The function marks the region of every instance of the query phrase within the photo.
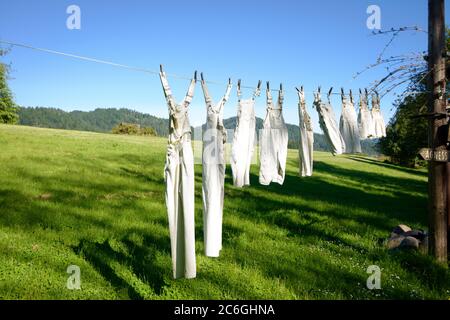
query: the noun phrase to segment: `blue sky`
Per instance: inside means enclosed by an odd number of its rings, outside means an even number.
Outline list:
[[[258,80],[270,81],[274,88],[282,82],[286,90],[284,111],[286,122],[298,123],[297,102],[294,86],[304,85],[306,91],[311,92],[320,84],[325,92],[330,87],[358,90],[384,75],[384,70],[374,70],[355,80],[353,75],[375,60],[388,40],[389,36],[372,36],[366,25],[368,5],[380,5],[382,29],[416,25],[427,29],[427,0],[368,1],[362,0],[333,1],[329,0],[306,1],[242,0],[139,1],[71,0],[10,1],[0,0],[0,39],[92,57],[154,70],[162,63],[168,73],[190,76],[194,70],[203,71],[207,79],[225,83],[230,76],[235,84],[240,77],[243,85],[255,86]],[[90,110],[107,107],[125,107],[167,118],[167,110],[158,76],[43,53],[21,48],[14,48],[2,61],[13,63],[10,85],[18,105],[56,107],[66,110]],[[388,50],[387,55],[427,50],[427,37],[425,33],[408,32],[401,35]],[[190,110],[192,125],[203,123],[206,115],[201,87],[197,86],[196,94]],[[66,29],[66,7],[76,3],[81,9],[81,30]],[[168,78],[176,96],[180,101],[186,92],[188,81]],[[381,108],[386,121],[392,116],[392,94],[383,98]],[[225,117],[235,116],[236,112],[236,91],[232,90],[231,98],[225,107]],[[265,117],[265,96],[263,92],[256,105],[257,116]],[[215,101],[223,94],[226,85],[209,85]],[[316,110],[312,110],[312,94],[307,93],[308,109],[316,122],[315,131],[319,132]],[[338,118],[341,108],[339,96],[334,96],[332,102]],[[250,96],[248,89],[243,95]]]

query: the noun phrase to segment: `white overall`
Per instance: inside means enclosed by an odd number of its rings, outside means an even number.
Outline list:
[[[191,142],[191,130],[188,117],[188,107],[192,99],[195,87],[195,80],[193,79],[190,84],[187,95],[181,104],[177,104],[174,100],[164,72],[160,72],[160,77],[169,110],[169,136],[165,167],[164,171],[166,186],[166,191],[165,195],[168,214],[173,272],[173,278],[196,278],[195,238],[194,215],[194,167],[193,154]]]
[[[288,131],[282,114],[283,94],[282,90],[279,91],[278,103],[276,108],[274,108],[273,102],[270,90],[266,90],[267,104],[267,111],[260,137],[260,165],[259,182],[263,185],[269,185],[272,181],[282,185],[284,181],[288,147]]]
[[[234,133],[231,154],[231,164],[234,186],[238,187],[242,187],[245,185],[250,185],[250,169],[255,143],[255,130],[256,123],[254,107],[256,97],[260,95],[260,89],[257,88],[251,99],[240,100],[241,93],[238,88],[238,110],[236,122],[236,127]]]
[[[342,154],[345,150],[345,143],[340,133],[332,107],[330,101],[327,103],[321,103],[320,93],[316,93],[315,96],[314,106],[315,106],[319,116],[319,124],[330,147],[333,155],[337,155]]]
[[[371,109],[374,126],[374,137],[377,138],[385,137],[386,135],[386,131],[385,124],[380,108],[380,101],[379,96],[374,94],[373,96],[372,94],[372,111]]]
[[[311,118],[307,112],[306,107],[305,98],[303,90],[298,91],[299,101],[298,108],[299,106],[299,129],[300,133],[299,150],[299,174],[303,177],[307,176],[311,176],[313,171],[313,153],[314,135],[313,131]]]
[[[352,100],[353,99],[348,99],[342,94],[342,111],[340,119],[340,132],[344,140],[345,144],[345,153],[350,154],[357,153],[361,153],[361,148],[359,128],[357,122],[357,117]]]
[[[225,169],[226,165],[224,155],[224,150],[227,139],[227,135],[226,130],[223,125],[223,108],[229,97],[231,86],[231,82],[228,86],[224,96],[215,106],[210,96],[205,82],[202,79],[202,87],[205,99],[207,110],[206,130],[203,135],[203,145],[202,164],[203,174],[202,185],[203,207],[204,237],[205,252],[206,256],[214,257],[218,257],[219,253],[222,248],[222,226],[223,210]]]
[[[374,127],[373,122],[372,115],[368,107],[367,96],[366,94],[361,93],[360,96],[360,100],[359,105],[360,107],[358,117],[358,122],[359,126],[360,136],[361,139],[365,139],[372,138],[374,135]]]

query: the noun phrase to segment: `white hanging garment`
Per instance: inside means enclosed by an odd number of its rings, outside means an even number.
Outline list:
[[[342,101],[342,109],[339,128],[345,143],[345,153],[350,154],[357,153],[361,153],[361,148],[359,128],[358,129],[356,110],[355,112],[353,101],[353,96],[350,90],[350,97],[348,100],[342,89],[341,97]]]
[[[259,182],[263,185],[269,185],[272,181],[282,185],[284,181],[288,147],[288,131],[282,114],[283,96],[282,86],[280,85],[277,107],[274,107],[271,92],[269,87],[269,83],[267,83],[266,97],[267,99],[267,111],[260,137],[260,165]]]
[[[314,135],[313,131],[311,118],[307,112],[306,107],[304,91],[302,85],[301,90],[297,90],[299,98],[299,129],[300,133],[299,150],[299,174],[303,177],[312,175],[313,167],[313,153]]]
[[[331,89],[328,95],[328,103],[321,103],[320,88],[319,91],[314,94],[315,99],[313,104],[318,112],[319,118],[319,124],[330,147],[333,155],[337,155],[342,154],[345,150],[345,143],[339,131],[339,130],[329,97],[331,93]]]
[[[359,105],[360,107],[358,117],[358,122],[360,134],[360,138],[362,139],[366,139],[371,138],[374,136],[374,128],[372,116],[368,106],[368,99],[367,92],[366,90],[363,94],[360,90],[360,98]]]
[[[174,99],[165,74],[161,66],[160,78],[168,106],[169,112],[169,136],[165,167],[164,171],[165,175],[166,189],[165,196],[168,215],[173,273],[173,278],[196,278],[195,238],[194,213],[194,162],[191,141],[191,129],[188,117],[188,107],[193,97],[196,81],[196,75],[192,79],[186,96],[182,103],[177,104]]]
[[[386,135],[386,131],[385,124],[380,108],[380,99],[378,94],[373,94],[372,97],[372,111],[371,109],[374,126],[374,137],[377,138],[385,137]]]
[[[234,133],[231,154],[231,164],[234,186],[238,187],[242,187],[245,185],[250,185],[250,169],[255,143],[255,131],[256,123],[254,107],[256,97],[260,95],[260,81],[251,99],[241,100],[240,81],[239,79],[238,86],[238,110],[236,122],[236,127]]]
[[[206,129],[203,135],[202,174],[203,217],[204,227],[204,235],[205,255],[211,257],[218,257],[222,246],[222,225],[223,215],[224,189],[225,169],[226,165],[224,155],[225,144],[227,140],[227,132],[223,125],[223,108],[229,96],[232,85],[230,80],[225,94],[218,103],[214,105],[205,82],[202,74],[202,87],[205,99],[207,110],[207,114]]]

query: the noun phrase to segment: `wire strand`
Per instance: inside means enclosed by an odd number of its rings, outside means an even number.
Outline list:
[[[0,43],[6,44],[11,46],[20,47],[37,51],[73,58],[96,63],[103,64],[126,69],[134,71],[142,72],[155,75],[159,75],[159,71],[156,71],[144,68],[132,66],[128,65],[95,58],[74,54],[64,52],[55,50],[31,46],[26,44],[13,42],[4,40],[0,40]],[[167,76],[178,79],[191,81],[192,77],[183,76],[171,73],[166,73]],[[226,86],[229,83],[223,83],[209,80],[205,80],[205,83],[209,84]],[[250,86],[245,86],[241,85],[241,88],[245,89],[254,90],[257,88]],[[316,94],[318,91],[304,91],[305,93]],[[332,92],[331,95],[341,95],[341,93],[337,92]],[[275,92],[279,92],[279,89],[270,89],[270,91]],[[320,95],[327,95],[327,93],[321,92]],[[344,94],[345,96],[349,96],[349,94]]]

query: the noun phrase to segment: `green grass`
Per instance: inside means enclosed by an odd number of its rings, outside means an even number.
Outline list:
[[[172,275],[163,179],[166,139],[115,135],[0,125],[0,299],[309,299],[448,299],[450,295],[450,274],[427,257],[416,253],[386,251],[379,243],[379,238],[386,238],[394,225],[404,223],[416,228],[426,228],[427,179],[425,171],[402,168],[360,156],[344,156],[334,157],[327,153],[315,152],[314,177],[298,178],[297,151],[289,150],[285,185],[261,186],[258,182],[258,166],[252,166],[251,186],[243,189],[233,188],[231,181],[231,170],[227,168],[223,234],[223,249],[220,258],[206,258],[203,253],[201,190],[201,166],[196,164],[196,240],[198,277],[193,280],[173,280]],[[367,267],[374,264],[382,268],[381,290],[366,289]],[[66,269],[73,263],[81,268],[81,290],[68,290]]]

